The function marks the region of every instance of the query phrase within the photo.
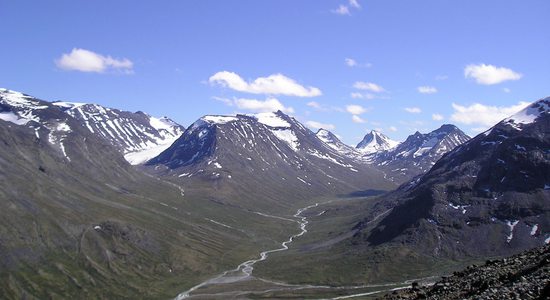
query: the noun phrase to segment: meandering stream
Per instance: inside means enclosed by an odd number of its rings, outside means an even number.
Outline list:
[[[392,283],[373,285],[351,286],[341,286],[337,287],[331,286],[303,285],[288,284],[254,277],[256,280],[273,285],[274,288],[259,290],[232,290],[210,294],[191,294],[196,290],[209,286],[235,283],[253,278],[252,274],[255,264],[259,262],[267,259],[270,253],[284,251],[289,249],[289,245],[297,238],[307,233],[306,227],[308,223],[307,217],[301,215],[308,210],[321,204],[317,203],[297,210],[293,216],[295,220],[258,213],[267,217],[278,218],[298,223],[300,227],[300,232],[291,236],[285,241],[281,243],[281,247],[261,252],[259,258],[246,261],[240,264],[234,269],[229,270],[192,287],[186,291],[179,294],[175,299],[178,300],[196,297],[227,297],[244,296],[251,293],[259,294],[277,291],[291,290],[295,291],[300,290],[312,289],[329,291],[330,290],[344,290],[357,291],[344,296],[335,297],[330,299],[346,299],[375,294],[408,287],[413,280],[397,283]],[[369,223],[392,210],[390,209],[379,214],[372,220]],[[360,289],[376,289],[366,292],[359,292]],[[424,279],[414,279],[418,281]]]
[[[303,235],[307,232],[306,228],[308,221],[306,217],[301,214],[310,208],[317,207],[320,203],[316,203],[297,210],[293,216],[298,219],[294,221],[300,224],[300,232],[289,237],[289,239],[281,243],[281,247],[279,248],[263,251],[258,259],[249,260],[242,263],[234,269],[226,271],[219,275],[203,282],[178,295],[175,299],[178,300],[189,298],[191,293],[196,290],[207,285],[231,283],[244,280],[250,277],[252,273],[254,264],[255,264],[266,259],[270,253],[288,250],[288,245],[294,241],[294,239]]]

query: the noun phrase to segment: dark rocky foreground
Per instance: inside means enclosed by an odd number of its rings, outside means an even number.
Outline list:
[[[550,299],[550,244],[546,246],[527,251],[517,255],[503,259],[489,260],[482,266],[472,265],[462,271],[454,272],[452,276],[445,277],[438,282],[431,286],[421,286],[414,282],[412,288],[395,292],[385,295],[383,299],[503,299]]]

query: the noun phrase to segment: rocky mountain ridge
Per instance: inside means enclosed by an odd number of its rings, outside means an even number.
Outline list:
[[[183,127],[167,117],[157,118],[148,115],[142,112],[135,113],[108,108],[95,104],[56,101],[52,102],[45,101],[17,92],[5,89],[0,89],[0,118],[19,125],[28,124],[37,128],[43,126],[48,127],[49,125],[42,122],[40,116],[42,111],[48,107],[52,110],[56,108],[79,121],[89,131],[112,145],[132,164],[140,164],[157,155],[165,149],[183,133]]]

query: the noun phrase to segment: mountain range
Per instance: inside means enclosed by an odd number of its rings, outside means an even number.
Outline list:
[[[448,274],[469,264],[482,262],[488,258],[508,256],[532,248],[550,243],[550,97],[535,102],[523,110],[503,120],[490,129],[463,143],[444,155],[425,173],[405,182],[395,190],[375,198],[360,197],[349,201],[344,205],[324,205],[322,219],[315,217],[310,232],[317,238],[298,241],[294,249],[271,259],[258,267],[259,274],[275,274],[274,279],[291,278],[295,282],[311,282],[308,278],[315,278],[315,282],[326,284],[332,282],[361,284],[367,278],[369,283],[379,283]],[[290,260],[300,260],[289,269],[282,262]]]
[[[260,250],[276,247],[296,230],[297,222],[304,231],[288,251],[278,251],[259,263],[253,274],[275,280],[317,284],[365,284],[447,272],[474,260],[512,254],[550,242],[550,98],[542,99],[472,139],[450,123],[426,134],[416,132],[400,144],[375,131],[370,131],[356,147],[348,146],[329,130],[311,131],[296,119],[281,112],[228,116],[206,115],[185,128],[167,117],[157,118],[142,112],[129,112],[94,104],[61,101],[51,102],[10,90],[0,89],[0,187],[0,253],[0,293],[9,298],[127,298],[132,297],[167,298],[256,256]]]

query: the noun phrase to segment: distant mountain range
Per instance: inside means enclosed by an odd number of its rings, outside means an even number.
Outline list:
[[[399,145],[399,142],[390,139],[390,138],[383,134],[374,130],[371,131],[371,132],[364,136],[363,140],[359,143],[356,147],[359,151],[365,155],[373,155],[383,152],[388,151],[394,148]]]
[[[403,142],[385,151],[380,151],[369,154],[369,159],[373,165],[386,172],[388,177],[398,183],[402,183],[428,171],[443,155],[470,139],[471,138],[454,125],[446,124],[431,132],[424,134],[417,132],[410,136]]]

